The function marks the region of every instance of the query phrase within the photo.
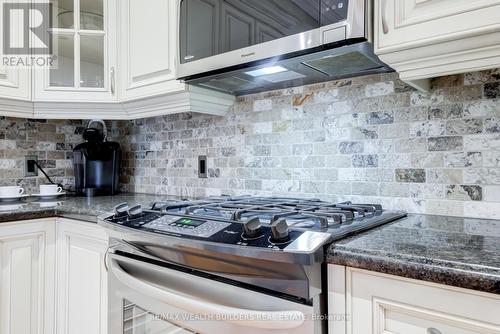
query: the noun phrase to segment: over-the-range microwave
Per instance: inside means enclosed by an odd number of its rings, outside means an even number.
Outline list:
[[[372,1],[368,0],[180,0],[179,25],[179,48],[177,78],[189,83],[235,95],[241,95],[275,89],[285,88],[367,74],[387,72],[392,70],[373,53],[372,40]]]

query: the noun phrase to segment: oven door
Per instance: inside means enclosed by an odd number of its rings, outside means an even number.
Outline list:
[[[245,334],[271,333],[276,334],[308,334],[321,332],[321,322],[312,320],[314,307],[242,288],[186,272],[115,254],[109,253],[108,259],[109,277],[109,334],[197,333],[204,334],[236,333]]]

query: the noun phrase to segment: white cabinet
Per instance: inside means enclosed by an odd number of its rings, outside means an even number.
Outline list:
[[[500,296],[447,286],[397,277],[368,271],[329,265],[330,286],[329,291],[329,304],[333,309],[329,313],[341,312],[348,315],[348,320],[344,324],[346,330],[342,331],[342,325],[335,321],[330,322],[331,334],[347,333],[356,334],[445,334],[450,333],[457,334],[500,333]],[[340,284],[334,285],[339,281],[332,278],[342,277],[342,272],[345,272],[345,280],[341,280]],[[333,296],[338,299],[332,301]]]
[[[491,68],[500,66],[500,45],[498,41],[500,37],[500,0],[381,0],[375,2],[375,29],[374,33],[375,51],[383,61],[397,70],[403,80],[412,82],[416,86],[423,89],[427,88],[425,79],[445,75]]]
[[[47,68],[34,67],[34,98],[37,102],[44,101],[71,102],[75,101],[88,102],[116,101],[116,11],[116,0],[69,0],[57,2],[54,6],[51,33],[55,52],[57,59],[54,68]]]
[[[44,119],[132,119],[184,112],[195,112],[224,116],[236,100],[233,96],[185,84],[175,79],[178,50],[178,30],[179,0],[65,0],[54,3],[51,33],[57,62],[55,67],[36,67],[24,69],[0,67],[0,116],[11,116]],[[200,4],[210,0],[202,0]]]
[[[107,273],[104,263],[104,259],[107,247],[107,236],[104,229],[94,224],[63,219],[58,219],[56,224],[57,232],[57,280],[58,284],[57,303],[57,334],[107,334]]]
[[[55,275],[55,244],[54,221],[50,219],[42,220],[0,224],[0,334],[54,334],[54,301]]]
[[[180,91],[184,91],[184,85],[175,79],[175,58],[177,54],[177,8],[176,1],[152,0],[145,2],[141,0],[122,0],[118,3],[120,38],[120,99],[127,100],[146,97]]]
[[[31,68],[26,66],[21,66],[17,67],[11,66],[6,66],[4,62],[9,60],[10,55],[5,53],[5,41],[3,37],[5,32],[5,24],[0,24],[0,55],[2,58],[0,62],[0,95],[3,99],[0,102],[0,115],[19,117],[30,117],[31,115],[31,88]],[[4,4],[13,1],[5,0],[0,0],[0,18],[4,18]],[[19,15],[12,18],[18,27],[17,19],[19,19]],[[19,33],[14,35],[19,37]]]
[[[107,334],[107,272],[104,266],[104,258],[107,247],[107,235],[104,229],[95,224],[65,219],[41,219],[0,224],[0,334]]]

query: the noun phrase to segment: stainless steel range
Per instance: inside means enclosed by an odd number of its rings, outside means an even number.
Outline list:
[[[150,209],[144,210],[139,206],[130,207],[125,203],[116,207],[114,215],[102,217],[99,223],[111,229],[110,248],[107,258],[110,294],[109,307],[110,314],[109,333],[179,333],[184,332],[207,333],[325,333],[327,324],[317,316],[327,313],[323,292],[325,283],[324,260],[324,248],[333,241],[404,217],[404,212],[386,211],[378,204],[331,203],[318,200],[270,197],[230,197],[222,196],[193,201],[171,201],[154,203]]]

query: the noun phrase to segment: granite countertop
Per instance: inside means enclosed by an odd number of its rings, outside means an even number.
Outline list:
[[[500,220],[491,220],[424,215],[410,215],[409,217],[350,238],[339,241],[331,245],[327,253],[327,262],[357,268],[432,282],[493,293],[500,294]]]
[[[114,206],[123,202],[127,202],[131,205],[140,204],[145,208],[150,207],[153,202],[158,201],[164,201],[170,199],[180,199],[179,197],[162,195],[162,196],[143,194],[122,194],[114,196],[103,196],[90,198],[84,197],[73,197],[69,196],[60,198],[56,201],[42,201],[35,198],[30,198],[23,200],[20,204],[6,203],[0,203],[0,223],[5,222],[32,219],[53,217],[55,216],[75,219],[92,222],[96,223],[99,215],[105,214],[113,211]]]
[[[342,265],[405,277],[500,294],[500,220],[491,220],[423,215],[410,215],[409,217],[343,240],[338,241],[329,247],[327,254],[327,263]],[[144,207],[148,207],[154,202],[181,198],[173,196],[140,194],[119,194],[121,195],[89,198],[83,197],[62,197],[56,202],[39,201],[33,198],[26,199],[20,204],[0,203],[0,223],[4,222],[51,217],[63,217],[96,223],[98,216],[111,212],[118,203],[140,204]]]

